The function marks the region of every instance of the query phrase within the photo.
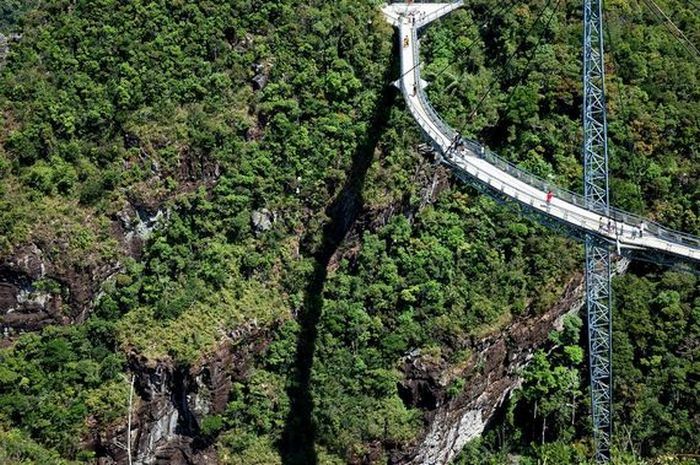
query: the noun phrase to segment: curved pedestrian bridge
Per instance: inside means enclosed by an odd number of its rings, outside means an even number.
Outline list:
[[[464,5],[462,0],[451,3],[396,3],[384,6],[382,10],[388,21],[398,29],[401,60],[401,77],[395,84],[400,88],[411,113],[434,148],[441,157],[441,161],[452,169],[458,177],[478,183],[499,195],[523,204],[529,208],[574,230],[595,235],[614,244],[620,252],[640,252],[647,256],[652,255],[671,256],[700,263],[700,238],[672,230],[636,215],[612,208],[604,215],[586,206],[584,196],[560,188],[513,165],[489,150],[480,143],[462,138],[458,132],[445,123],[430,104],[424,91],[425,83],[420,76],[419,43],[418,32],[422,27]]]

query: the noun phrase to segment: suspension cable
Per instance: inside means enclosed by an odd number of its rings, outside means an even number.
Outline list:
[[[490,23],[500,15],[509,13],[516,5],[516,1],[509,4],[505,3],[501,6],[494,12],[488,12],[488,19],[479,25],[478,28],[479,30]],[[445,66],[431,78],[436,79],[442,75],[453,63],[450,62]],[[466,48],[465,52],[470,51],[473,46],[480,38],[479,35],[471,41],[471,42]],[[446,46],[442,46],[437,50],[433,52],[433,55],[444,48]]]
[[[624,82],[619,72],[622,68],[617,59],[615,51],[615,44],[610,26],[609,15],[605,7],[603,8],[604,22],[604,31],[607,41],[609,54],[612,59],[611,67],[613,75],[617,76],[618,86],[617,99],[620,110],[619,112],[620,116],[619,118],[623,128],[623,147],[627,148],[631,155],[630,166],[636,179],[641,179],[641,168],[638,162],[638,157],[633,156],[635,151],[633,136],[629,125],[630,115],[629,106],[624,102],[628,100],[626,96]],[[638,181],[635,185],[638,197],[641,199],[643,195],[641,185]],[[609,145],[611,149],[614,147]]]
[[[700,11],[700,5],[698,2],[697,4],[695,0],[687,0],[689,5],[693,8],[698,11]]]
[[[654,0],[642,0],[642,3],[659,19],[663,22],[671,34],[689,53],[694,54],[698,57],[700,57],[700,51],[688,38],[685,34],[662,9],[658,5]]]
[[[514,57],[519,52],[526,42],[527,38],[534,29],[544,15],[544,13],[552,4],[553,0],[548,0],[547,4],[542,9],[533,23],[526,33],[521,43],[509,56],[503,66],[503,69],[506,69]],[[468,123],[470,122],[485,100],[492,91],[502,76],[496,76],[491,82],[487,89],[468,116],[458,133],[458,134],[462,133]],[[544,29],[540,35],[536,44],[532,51],[532,55],[534,56],[534,50],[538,48],[545,33],[552,19],[556,14],[556,8],[549,17]],[[455,140],[452,145],[454,145],[459,141]]]
[[[488,24],[495,18],[497,14],[503,13],[503,11],[508,5],[507,3],[500,7],[494,12],[489,12],[487,6],[487,19],[477,26],[479,30]],[[400,81],[407,75],[414,71],[416,67],[420,66],[424,64],[424,60],[419,60],[415,65],[405,72],[399,76],[398,81]],[[447,44],[444,44],[434,51],[433,50],[433,55],[447,48]],[[448,64],[437,74],[432,78],[437,78],[448,68],[450,64]],[[479,38],[476,38],[467,46],[466,51],[469,51]],[[508,11],[512,10],[516,3],[512,2],[508,8]]]
[[[609,53],[612,60],[611,66],[613,75],[617,77],[619,87],[617,95],[618,103],[620,110],[621,119],[625,130],[625,138],[629,144],[628,148],[631,152],[633,149],[632,136],[630,130],[629,125],[623,123],[631,117],[627,106],[625,103],[626,98],[624,88],[624,82],[619,72],[622,68],[619,63],[616,56],[613,35],[610,29],[610,25],[609,16],[605,8],[603,8],[604,22],[604,30]]]
[[[524,68],[519,77],[514,82],[513,86],[518,85],[523,81],[525,77],[529,75],[530,71],[530,67],[534,59],[536,52],[539,48],[544,37],[544,32],[546,32],[553,18],[556,14],[558,10],[562,0],[557,0],[557,4],[555,6],[553,11],[549,17],[545,25],[543,33],[541,33],[536,44],[530,51]],[[506,101],[506,107],[513,98],[514,92],[510,92]]]

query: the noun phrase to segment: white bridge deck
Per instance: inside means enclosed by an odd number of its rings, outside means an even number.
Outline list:
[[[401,78],[396,83],[401,89],[410,111],[436,150],[440,152],[443,162],[452,168],[459,177],[469,176],[506,196],[578,230],[592,233],[617,245],[618,250],[640,250],[672,255],[700,262],[700,238],[673,231],[650,221],[612,208],[607,216],[586,208],[583,197],[566,191],[537,178],[509,164],[476,142],[462,140],[456,131],[443,122],[427,100],[420,75],[418,29],[463,5],[462,0],[453,3],[431,4],[393,4],[384,6],[383,11],[389,22],[398,28],[399,34],[401,61]],[[547,190],[554,192],[551,202],[546,202]],[[640,226],[643,222],[643,232],[640,236]]]

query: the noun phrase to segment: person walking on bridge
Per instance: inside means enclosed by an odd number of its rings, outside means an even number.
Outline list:
[[[546,195],[546,201],[548,205],[551,204],[552,200],[554,196],[552,190],[548,190],[547,194]]]

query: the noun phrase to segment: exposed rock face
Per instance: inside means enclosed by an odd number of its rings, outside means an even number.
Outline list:
[[[209,152],[194,150],[183,144],[177,144],[179,158],[176,166],[161,167],[160,159],[154,152],[154,148],[162,147],[163,141],[150,139],[137,133],[125,132],[123,136],[123,147],[133,150],[134,155],[123,159],[123,170],[128,170],[137,164],[145,172],[150,169],[151,176],[148,180],[129,186],[125,194],[126,200],[111,217],[105,218],[85,205],[75,204],[76,216],[96,229],[104,220],[109,221],[109,231],[99,231],[109,235],[110,241],[101,240],[101,244],[114,241],[117,245],[106,252],[99,247],[88,246],[77,251],[69,245],[69,239],[49,226],[34,229],[24,243],[11,244],[10,250],[0,250],[0,343],[7,343],[8,338],[19,332],[37,330],[48,324],[70,324],[83,322],[94,304],[104,282],[122,270],[124,259],[130,257],[138,260],[145,242],[152,231],[167,220],[170,211],[164,207],[166,202],[184,193],[191,192],[202,186],[209,188],[215,184],[221,173],[220,165]],[[22,38],[21,34],[0,35],[0,56]],[[177,183],[177,187],[166,191],[150,188],[157,181],[162,182],[168,179]],[[51,284],[49,293],[41,289],[47,286],[39,280],[49,280]]]
[[[266,86],[268,79],[266,75],[262,74],[258,74],[254,76],[252,80],[254,89],[257,90],[261,90]]]
[[[1,33],[0,34],[0,62],[2,62],[6,57],[9,50],[8,41],[6,36]]]
[[[39,328],[51,322],[67,323],[68,319],[62,313],[62,305],[64,296],[60,293],[51,292],[37,288],[36,283],[45,278],[51,270],[42,251],[34,243],[20,249],[11,257],[5,261],[0,263],[0,328],[2,328],[2,336],[10,336],[17,330],[30,330]]]
[[[222,413],[226,407],[233,382],[245,378],[254,357],[262,351],[269,341],[265,330],[250,326],[240,331],[235,340],[231,340],[224,344],[213,354],[192,367],[176,367],[170,362],[152,362],[133,354],[130,363],[132,372],[136,374],[135,386],[136,398],[131,431],[132,457],[134,465],[210,465],[216,463],[216,454],[210,443],[199,437],[200,421],[206,416]],[[92,437],[89,446],[98,451],[99,465],[118,465],[129,464],[126,448],[128,432],[125,422]]]
[[[276,215],[267,208],[262,209],[252,212],[251,219],[254,231],[258,234],[270,230],[276,220]]]
[[[96,254],[86,252],[79,263],[71,262],[66,251],[67,241],[65,237],[45,238],[13,249],[7,257],[0,257],[0,328],[2,332],[0,338],[6,338],[21,332],[37,330],[49,324],[70,324],[84,321],[102,284],[122,269],[121,261],[112,258],[108,261]],[[112,225],[113,236],[117,239],[123,256],[137,256],[140,252],[143,240],[115,221]]]
[[[256,63],[252,67],[255,75],[252,80],[253,89],[257,91],[264,89],[268,82],[269,78],[269,71],[264,64]]]
[[[402,390],[412,395],[403,395],[405,400],[412,399],[424,408],[431,406],[424,400],[428,396],[434,397],[433,406],[426,414],[428,427],[420,441],[407,452],[393,457],[391,464],[432,465],[449,463],[469,441],[479,436],[483,431],[488,421],[511,391],[520,385],[519,371],[531,357],[534,350],[545,342],[549,333],[567,313],[577,311],[583,306],[583,278],[579,275],[568,284],[564,295],[558,304],[543,315],[516,320],[503,330],[478,342],[476,348],[457,377],[466,380],[466,386],[456,398],[448,399],[446,389],[448,384],[443,373],[450,367],[434,366],[423,366],[415,360],[407,359],[405,368],[406,376]]]
[[[10,42],[19,42],[22,38],[22,34],[18,33],[11,33],[7,35],[0,33],[0,66],[4,61],[9,53],[10,47]]]
[[[77,260],[69,251],[68,238],[46,234],[32,238],[28,244],[18,244],[4,256],[0,256],[0,343],[20,332],[37,330],[49,324],[72,324],[84,321],[99,295],[101,285],[123,270],[123,258],[128,257],[138,259],[145,243],[154,230],[167,222],[170,211],[162,207],[168,198],[136,198],[126,202],[111,219],[109,234],[118,244],[115,251],[117,257],[100,255],[97,251],[83,250]],[[203,184],[211,185],[219,175],[219,165],[203,157],[188,156],[183,158],[177,178],[181,183],[180,190],[172,195],[193,190]],[[138,144],[138,140],[127,134],[125,144]],[[50,291],[42,290],[42,281],[49,281],[52,285]]]
[[[143,244],[151,235],[156,228],[170,216],[170,211],[159,209],[152,213],[144,208],[134,208],[132,214],[125,208],[117,214],[117,218],[124,232],[124,238],[132,250],[137,249],[140,253],[140,249]]]
[[[544,314],[535,317],[527,316],[514,321],[501,331],[478,342],[477,348],[456,377],[466,380],[466,386],[457,397],[448,400],[447,389],[450,367],[422,364],[419,357],[408,356],[404,367],[406,378],[401,388],[402,396],[406,402],[428,410],[425,418],[428,425],[423,436],[407,450],[393,455],[389,463],[397,465],[442,465],[450,463],[459,453],[467,442],[481,435],[488,422],[510,393],[521,385],[520,371],[531,358],[534,351],[546,342],[549,332],[562,329],[564,316],[579,312],[585,305],[583,275],[577,275],[568,284],[560,301]],[[625,273],[630,261],[620,260],[616,265],[616,274]]]

